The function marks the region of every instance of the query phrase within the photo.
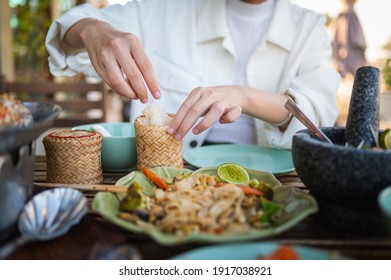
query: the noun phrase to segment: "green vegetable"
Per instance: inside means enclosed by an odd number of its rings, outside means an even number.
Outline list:
[[[250,186],[254,188],[255,188],[261,183],[256,179],[251,179],[249,183]]]
[[[120,210],[123,211],[128,212],[132,212],[138,209],[144,209],[146,206],[146,200],[145,196],[142,192],[142,188],[140,184],[136,182],[135,182],[129,186],[126,196],[121,200],[120,205]]]
[[[262,223],[270,223],[274,215],[278,213],[280,211],[281,207],[278,203],[268,200],[262,197],[261,198],[261,203],[264,212],[260,219]]]

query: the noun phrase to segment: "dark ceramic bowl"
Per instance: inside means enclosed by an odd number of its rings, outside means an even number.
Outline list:
[[[310,192],[318,201],[320,209],[319,215],[329,222],[333,219],[332,223],[343,227],[348,223],[349,230],[364,230],[370,222],[374,227],[378,226],[383,227],[376,220],[379,213],[377,198],[380,191],[391,184],[391,151],[364,150],[345,146],[345,129],[332,127],[321,129],[331,140],[335,144],[330,144],[319,140],[307,130],[303,130],[296,133],[293,138],[292,149],[293,162],[297,173]],[[368,213],[367,221],[363,221],[359,224],[353,222],[364,213]]]

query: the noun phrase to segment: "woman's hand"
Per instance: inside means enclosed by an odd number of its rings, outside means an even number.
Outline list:
[[[194,126],[192,132],[197,135],[209,128],[218,121],[221,123],[230,123],[236,121],[240,116],[242,112],[249,115],[273,124],[284,122],[278,129],[283,130],[288,126],[289,122],[283,120],[289,120],[290,113],[285,109],[284,105],[287,100],[287,96],[274,93],[270,93],[254,88],[239,86],[220,86],[216,87],[200,87],[193,90],[181,106],[169,126],[168,133],[173,135],[177,140],[181,140],[189,131]],[[204,117],[195,127],[194,125],[202,115]]]
[[[192,132],[197,135],[210,127],[218,121],[221,123],[229,123],[233,122],[239,118],[242,112],[243,101],[244,95],[240,94],[238,86],[221,86],[217,87],[200,87],[193,90],[178,110],[168,129],[168,133],[175,135],[176,140],[180,140],[184,137],[201,116],[205,117],[193,128]]]
[[[146,103],[148,99],[147,91],[144,84],[144,81],[150,91],[155,98],[160,98],[160,91],[155,73],[149,60],[138,38],[132,34],[119,31],[115,29],[107,23],[93,19],[83,19],[72,26],[66,34],[64,39],[70,46],[77,47],[85,47],[89,55],[91,61],[96,71],[107,84],[117,92],[122,95],[131,99],[140,99],[142,103]]]

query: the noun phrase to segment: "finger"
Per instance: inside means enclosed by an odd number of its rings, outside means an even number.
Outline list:
[[[129,42],[139,39],[130,33],[120,33],[121,37],[117,35],[108,42],[108,46],[100,49],[99,54],[103,63],[112,86],[117,91],[134,99],[139,98],[143,103],[147,103],[147,95],[142,76],[132,56],[131,57]],[[124,74],[127,79],[127,82],[124,78]]]
[[[130,83],[124,79],[122,71],[119,65],[115,67],[111,65],[108,67],[106,67],[106,72],[108,76],[109,81],[109,85],[117,92],[122,95],[131,99],[137,99],[138,95],[136,91],[135,91]]]
[[[225,112],[225,108],[223,102],[215,102],[210,106],[209,110],[205,116],[193,129],[193,133],[197,135],[201,133],[212,126],[215,123],[219,120],[224,113]]]
[[[226,123],[231,123],[237,120],[240,116],[242,112],[242,108],[239,106],[234,106],[229,108],[227,108],[225,113],[221,116],[219,121],[223,124]]]
[[[185,118],[187,113],[193,105],[194,104],[199,100],[200,96],[198,92],[198,88],[193,90],[182,104],[175,115],[169,126],[168,131],[169,134],[174,134],[177,130],[180,125]]]
[[[97,72],[108,85],[118,93],[128,98],[133,99],[137,98],[136,94],[132,88],[124,79],[122,71],[114,56],[110,55],[106,52],[102,52],[99,59],[96,58],[96,56],[91,56],[91,60]]]
[[[144,51],[140,45],[141,44],[135,44],[135,46],[131,48],[131,53],[137,66],[141,73],[149,90],[154,97],[154,98],[159,99],[161,95],[161,92],[156,75],[154,71],[151,63],[149,59]]]
[[[146,103],[148,101],[148,97],[144,82],[142,75],[135,62],[131,55],[129,54],[123,55],[125,54],[119,54],[118,57],[118,61],[120,66],[125,74],[126,78],[127,76],[127,81],[131,87],[132,87],[135,92],[137,97],[141,100],[142,103]]]
[[[168,132],[175,135],[175,138],[179,140],[183,138],[200,117],[206,113],[210,105],[208,102],[205,102],[205,98],[201,99],[198,88],[192,92],[182,105],[178,111],[170,125]]]

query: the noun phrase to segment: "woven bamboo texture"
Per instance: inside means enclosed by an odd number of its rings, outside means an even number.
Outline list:
[[[63,130],[54,132],[44,137],[43,142],[45,148],[47,165],[47,176],[46,181],[49,183],[66,183],[89,184],[95,184],[103,182],[101,159],[101,153],[102,137],[99,133],[81,130]]]
[[[134,125],[135,126],[137,153],[137,169],[141,171],[143,167],[150,168],[160,166],[168,166],[180,168],[183,168],[182,149],[182,141],[178,141],[171,135],[167,133],[167,126],[152,126],[139,124],[139,118],[145,117],[142,115],[135,119]]]

